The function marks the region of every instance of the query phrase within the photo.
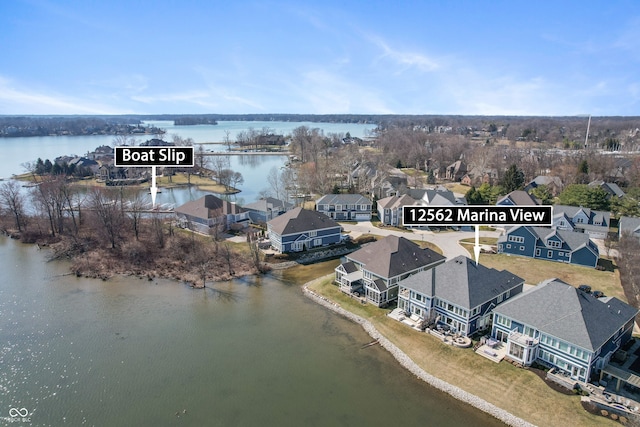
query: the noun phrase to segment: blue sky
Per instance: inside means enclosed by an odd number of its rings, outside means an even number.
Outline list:
[[[0,114],[306,113],[516,115],[640,115],[640,5],[638,1],[397,1],[254,1],[128,0],[90,1],[7,0],[0,3]]]

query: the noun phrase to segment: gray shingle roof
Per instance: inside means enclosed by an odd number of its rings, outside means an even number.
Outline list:
[[[352,273],[358,270],[356,265],[352,262],[346,262],[342,264],[341,265],[347,274]]]
[[[384,209],[396,209],[396,208],[408,205],[414,205],[418,202],[408,195],[403,195],[401,196],[392,196],[378,200],[377,205]]]
[[[339,204],[343,205],[352,204],[371,204],[371,201],[365,197],[359,194],[329,194],[323,196],[316,201],[316,205],[323,204]]]
[[[541,204],[533,197],[526,192],[521,190],[515,190],[506,195],[497,201],[497,205],[501,204],[508,199],[515,205],[523,205],[525,206],[537,205]]]
[[[392,235],[367,245],[357,251],[346,256],[347,259],[363,264],[365,269],[380,277],[389,278],[397,276],[437,262],[441,262],[445,257],[428,248],[421,249],[420,246],[402,237]]]
[[[275,198],[269,197],[265,197],[267,198],[262,198],[252,203],[248,204],[243,207],[246,209],[253,210],[263,212],[267,212],[271,210],[286,210],[293,206],[292,204]]]
[[[316,230],[336,227],[340,228],[339,224],[322,213],[316,211],[306,210],[298,207],[271,220],[267,223],[271,230],[281,235],[285,235],[299,233]]]
[[[554,215],[562,213],[566,214],[569,218],[573,219],[578,213],[581,209],[589,219],[589,224],[596,222],[604,222],[607,224],[602,227],[608,227],[610,218],[610,212],[593,210],[589,208],[572,206],[564,205],[554,205],[553,208]]]
[[[606,301],[602,301],[558,279],[550,279],[541,283],[530,291],[520,294],[497,307],[494,312],[504,315],[519,322],[533,327],[544,333],[591,351],[597,351],[617,331],[638,313],[638,310],[615,298],[611,298]]]
[[[214,218],[224,215],[231,214],[236,214],[246,212],[244,209],[234,203],[221,199],[213,195],[206,195],[194,201],[188,202],[176,208],[175,212],[203,219]]]
[[[411,289],[424,295],[437,297],[467,309],[471,309],[491,300],[501,294],[523,284],[524,279],[505,270],[500,271],[486,267],[464,256],[459,256],[429,270],[421,272],[399,282],[399,286]]]
[[[640,218],[635,217],[631,217],[621,216],[619,223],[619,231],[621,235],[627,233],[631,234],[640,232]]]

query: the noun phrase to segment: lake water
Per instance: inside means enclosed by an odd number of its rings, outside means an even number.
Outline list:
[[[7,419],[11,408],[27,408],[32,425],[160,426],[165,425],[215,426],[372,425],[498,426],[500,422],[429,387],[398,366],[393,358],[378,346],[360,348],[371,339],[358,326],[304,298],[299,285],[270,276],[217,283],[209,289],[195,290],[174,282],[116,278],[105,282],[68,276],[67,263],[46,261],[46,251],[0,236],[0,344],[0,424]]]

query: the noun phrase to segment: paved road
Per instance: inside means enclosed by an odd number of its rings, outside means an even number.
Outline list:
[[[400,231],[395,229],[379,228],[375,227],[368,221],[361,221],[356,224],[352,223],[341,223],[345,231],[349,231],[353,239],[365,233],[383,236],[394,235],[404,237],[413,240],[420,240],[430,242],[440,247],[446,257],[450,259],[460,255],[469,256],[469,252],[457,242],[462,239],[475,237],[475,232],[466,232],[462,231],[458,232],[436,232],[420,230],[406,231]],[[496,238],[500,236],[500,231],[480,231],[480,237],[492,237]]]

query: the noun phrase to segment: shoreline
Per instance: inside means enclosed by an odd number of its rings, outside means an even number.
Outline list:
[[[398,361],[400,365],[421,380],[441,391],[492,416],[510,426],[515,427],[534,427],[535,425],[500,408],[475,395],[436,377],[428,373],[421,368],[399,348],[378,331],[371,322],[341,307],[337,304],[309,289],[308,284],[325,278],[321,277],[304,284],[302,288],[303,294],[309,299],[358,324],[375,340]]]

